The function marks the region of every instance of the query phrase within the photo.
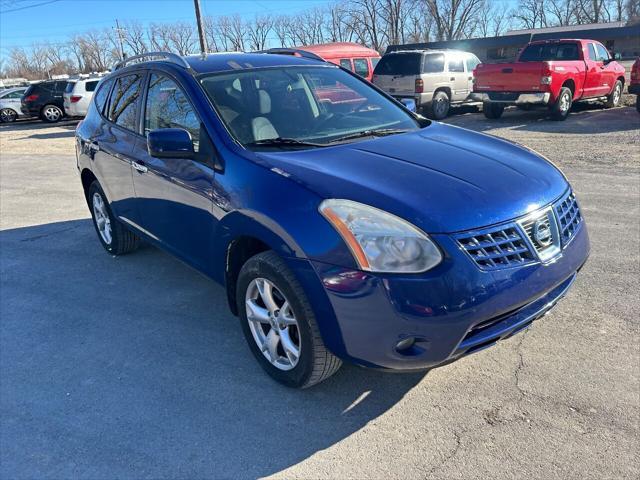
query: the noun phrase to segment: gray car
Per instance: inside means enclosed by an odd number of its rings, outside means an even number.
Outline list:
[[[8,123],[13,122],[18,118],[24,116],[21,110],[21,98],[28,87],[18,87],[16,88],[11,88],[6,90],[0,91],[0,121],[3,123]]]
[[[411,50],[392,52],[384,55],[374,70],[373,83],[384,91],[406,104],[415,103],[417,111],[433,119],[442,119],[447,116],[451,105],[476,102],[473,93],[473,70],[481,62],[473,53],[455,50]]]

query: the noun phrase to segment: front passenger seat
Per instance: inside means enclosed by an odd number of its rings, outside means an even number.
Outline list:
[[[271,99],[269,94],[264,90],[258,90],[258,104],[260,116],[253,118],[251,122],[252,133],[255,141],[273,138],[277,138],[279,135],[275,128],[268,118],[264,116],[270,114],[271,110]]]

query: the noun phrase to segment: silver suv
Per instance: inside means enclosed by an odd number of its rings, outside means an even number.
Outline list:
[[[384,91],[406,104],[415,103],[417,111],[433,119],[442,119],[447,116],[450,106],[463,103],[476,101],[473,95],[473,70],[481,62],[473,53],[455,50],[410,50],[392,52],[384,55],[375,68],[372,82]]]

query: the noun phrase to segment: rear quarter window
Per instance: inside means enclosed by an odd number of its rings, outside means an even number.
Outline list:
[[[351,59],[341,59],[340,58],[339,63],[341,67],[346,69],[352,71]]]
[[[415,53],[394,53],[383,56],[378,63],[375,68],[374,74],[379,75],[419,75],[421,71],[422,53],[417,52]]]
[[[75,82],[68,82],[65,89],[65,93],[72,93],[74,88],[76,84]]]
[[[85,84],[85,91],[90,92],[96,91],[95,90],[96,88],[99,82],[100,81],[87,81]]]
[[[101,114],[104,110],[105,104],[110,90],[114,80],[111,78],[106,80],[100,84],[97,92],[94,96],[94,101],[97,109]]]
[[[445,60],[444,58],[444,54],[426,54],[424,60],[423,73],[439,73],[444,71],[444,64]]]

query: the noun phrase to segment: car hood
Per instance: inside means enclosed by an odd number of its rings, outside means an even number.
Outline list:
[[[296,151],[256,153],[259,159],[274,171],[302,184],[324,198],[342,198],[357,201],[385,210],[409,221],[428,233],[450,233],[490,225],[519,217],[548,204],[563,194],[568,187],[566,180],[558,169],[539,155],[515,144],[490,136],[434,122],[428,127],[418,131],[330,147]]]

